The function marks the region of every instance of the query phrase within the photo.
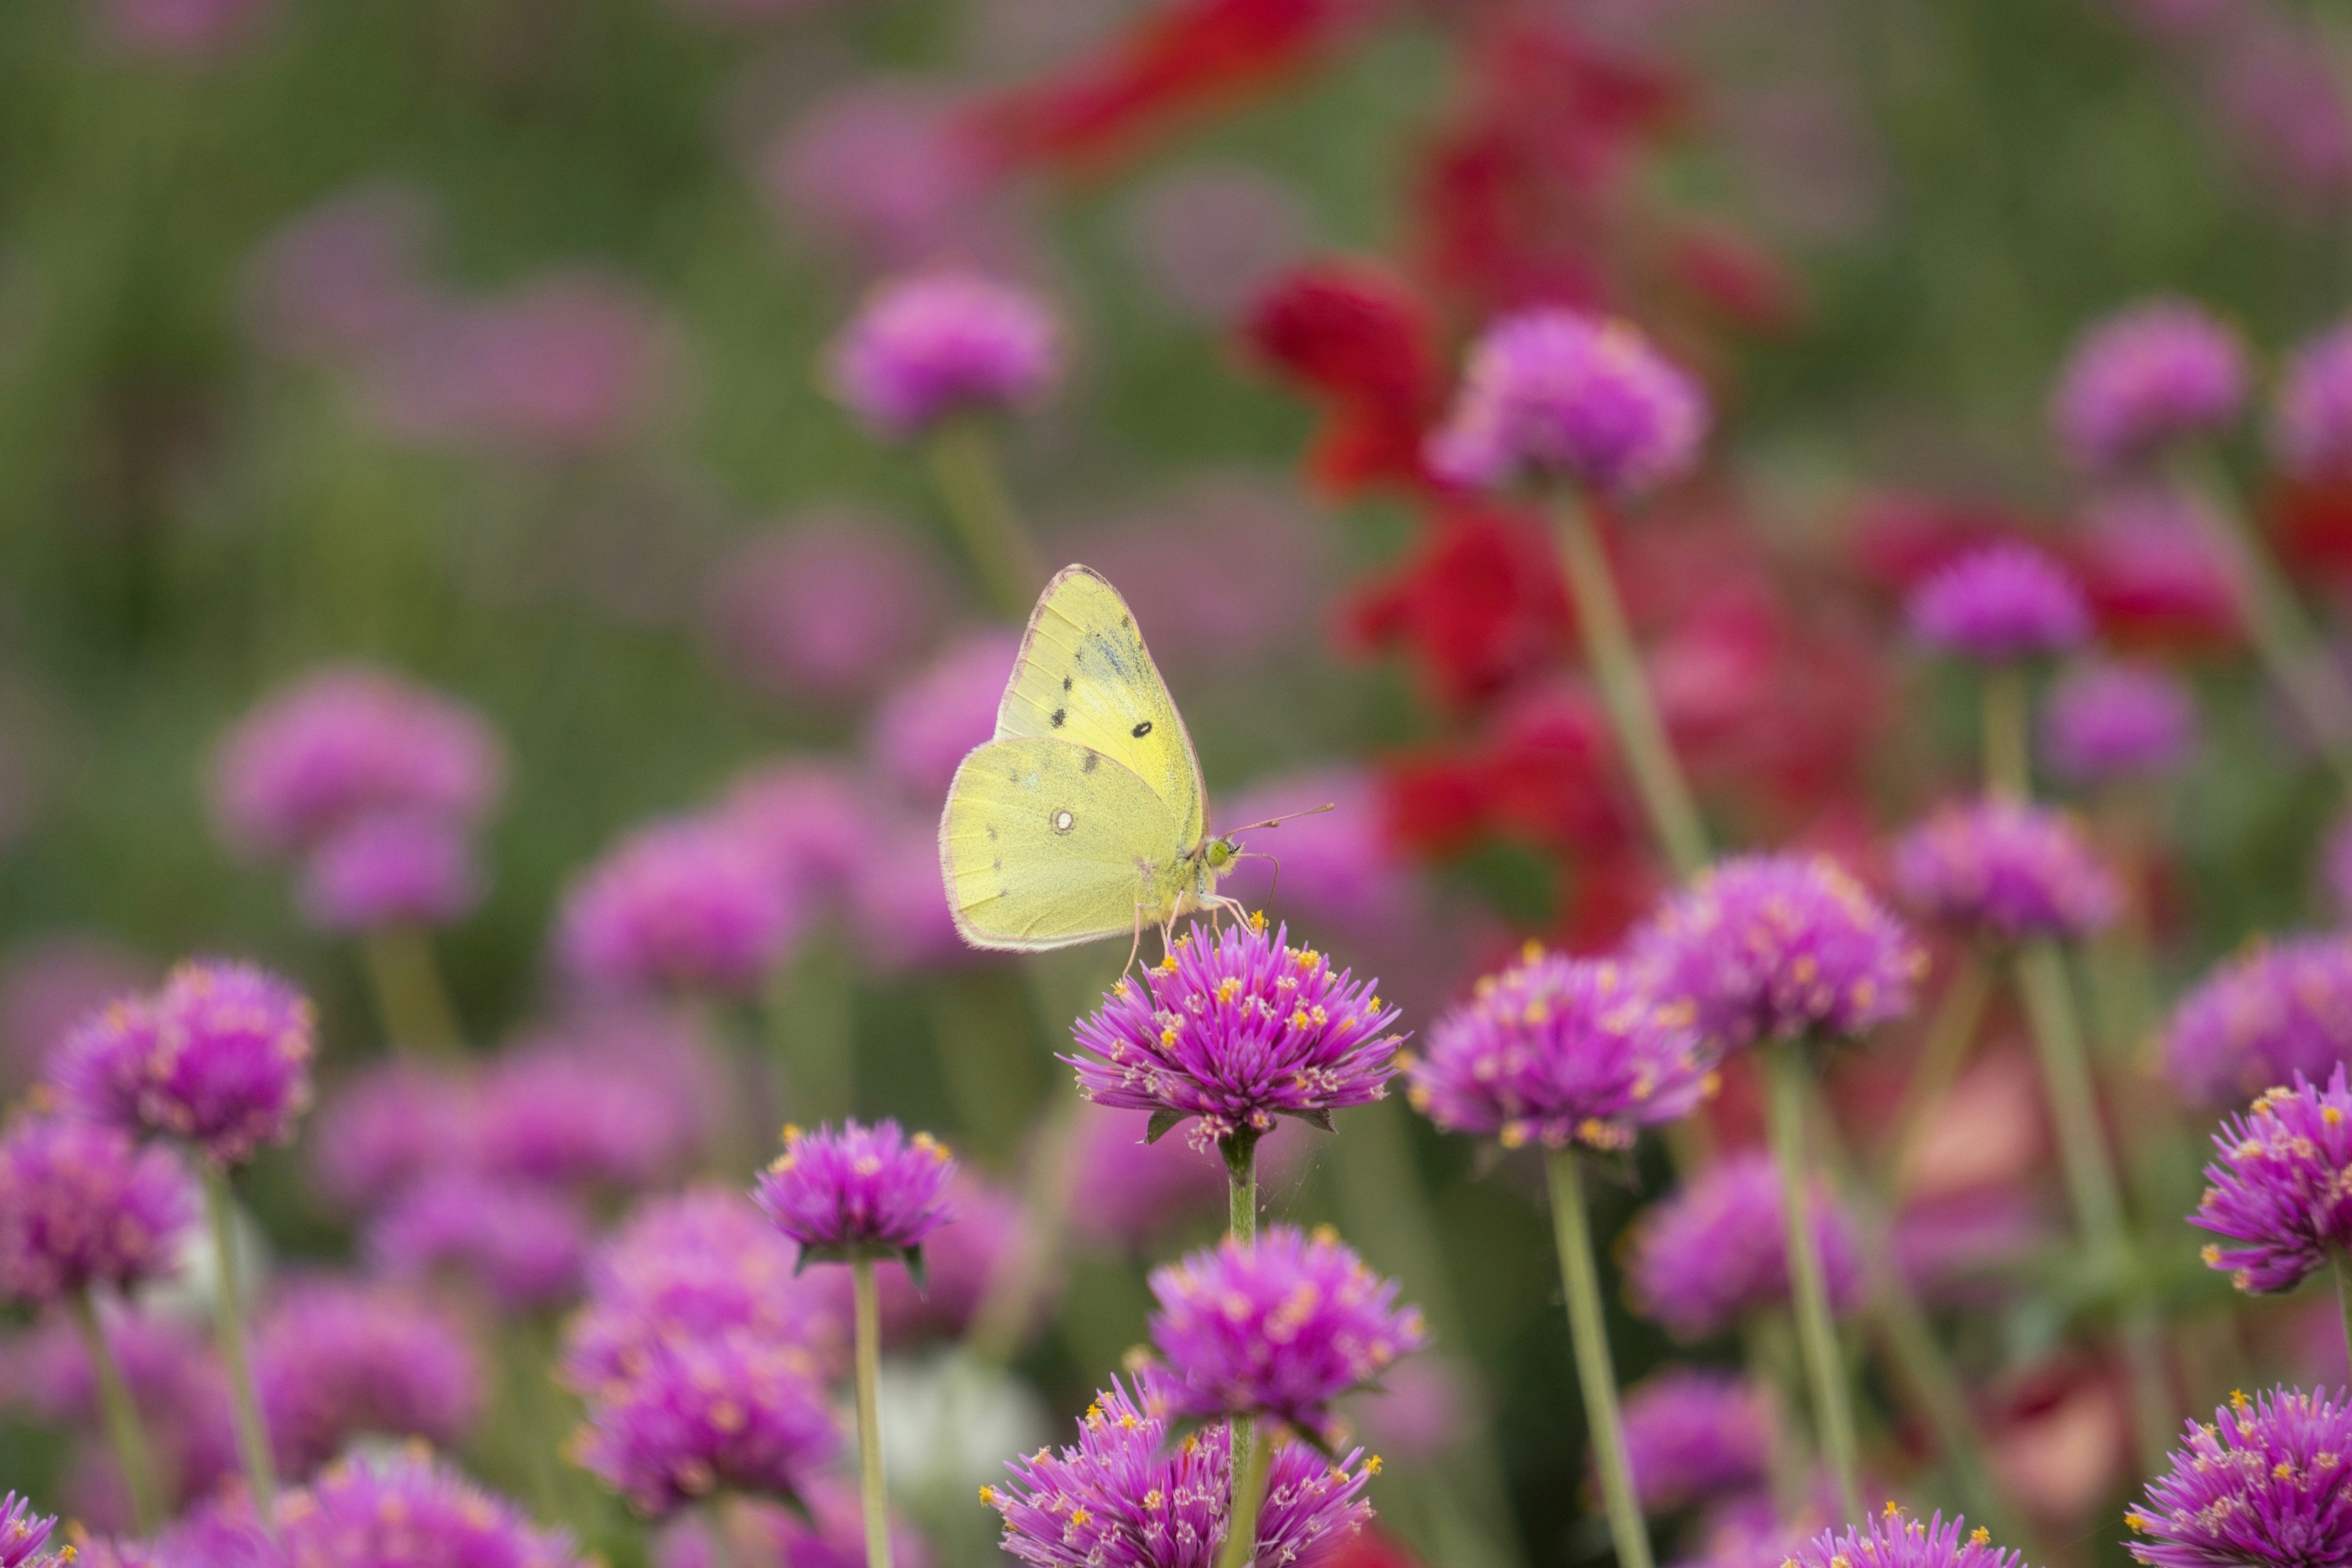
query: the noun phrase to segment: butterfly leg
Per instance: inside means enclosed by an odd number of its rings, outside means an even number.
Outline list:
[[[1139,901],[1135,907],[1135,921],[1129,957],[1120,973],[1122,981],[1129,972],[1135,968],[1139,952],[1140,936],[1143,926],[1143,905]]]

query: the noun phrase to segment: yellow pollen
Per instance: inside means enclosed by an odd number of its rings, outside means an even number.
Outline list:
[[[1092,1516],[1088,1510],[1081,1508],[1073,1511],[1069,1517],[1069,1522],[1072,1527],[1082,1527],[1090,1522]]]
[[[2233,1389],[2230,1396],[2230,1404],[2234,1411],[2242,1413],[2249,1408],[2250,1401],[2241,1389]]]
[[[1900,1511],[1899,1506],[1894,1500],[1889,1500],[1885,1505],[1883,1510],[1884,1517],[1890,1520],[1899,1517]]]
[[[2293,1466],[2284,1460],[2274,1466],[2272,1473],[2274,1479],[2283,1479],[2290,1478],[2294,1472]]]
[[[996,1500],[995,1489],[992,1486],[984,1485],[978,1489],[979,1500],[985,1505],[993,1506]]]
[[[1971,1531],[1970,1540],[1973,1544],[1983,1546],[1990,1543],[1990,1536],[1988,1529],[1980,1526]]]
[[[1320,1244],[1328,1245],[1338,1242],[1339,1234],[1335,1226],[1328,1224],[1323,1224],[1314,1227],[1310,1234],[1312,1239]]]
[[[1254,911],[1249,918],[1249,926],[1254,932],[1262,934],[1268,924],[1265,913],[1262,910]]]
[[[1239,992],[1241,988],[1241,983],[1238,978],[1230,976],[1220,983],[1217,992],[1218,999],[1222,1002],[1230,1003]]]
[[[1383,1460],[1380,1455],[1375,1454],[1369,1457],[1364,1463],[1364,1470],[1367,1475],[1376,1476],[1381,1473],[1383,1467]]]
[[[1541,943],[1534,939],[1529,939],[1524,943],[1522,951],[1523,962],[1533,963],[1541,959],[1545,951]]]
[[[2323,1121],[2331,1128],[2340,1126],[2344,1120],[2344,1114],[2340,1108],[2329,1106],[2323,1109],[2322,1113]]]

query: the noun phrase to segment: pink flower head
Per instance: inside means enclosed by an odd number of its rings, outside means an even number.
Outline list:
[[[848,767],[814,760],[787,759],[760,766],[740,777],[726,795],[718,816],[735,832],[746,838],[781,884],[805,897],[830,902],[840,898],[856,872],[869,835],[870,784]]]
[[[757,1499],[735,1498],[713,1517],[703,1513],[677,1515],[656,1541],[651,1557],[652,1568],[867,1568],[861,1502],[855,1486],[836,1479],[818,1479],[808,1483],[796,1509]],[[927,1542],[894,1511],[891,1528],[892,1562],[902,1568],[933,1568],[934,1558]],[[711,1537],[714,1525],[723,1532],[724,1555]]]
[[[383,810],[416,810],[466,824],[477,823],[495,803],[504,784],[505,758],[498,738],[473,710],[386,671],[359,664],[322,668],[272,694],[240,721],[221,741],[212,763],[212,793],[215,817],[226,840],[252,854],[280,855],[304,848],[354,816]]]
[[[930,805],[943,800],[953,773],[967,753],[993,735],[998,706],[1018,653],[1018,637],[1000,627],[968,634],[949,644],[927,667],[886,695],[873,715],[866,747],[878,770],[922,805]]]
[[[979,229],[985,204],[995,182],[979,142],[959,121],[952,96],[917,83],[867,79],[821,99],[785,129],[763,157],[763,184],[779,215],[794,233],[837,245],[868,266],[888,268],[912,267],[963,246]]]
[[[838,704],[861,700],[921,650],[937,626],[945,595],[936,563],[901,528],[887,521],[845,513],[812,518],[755,534],[729,552],[712,576],[711,605],[715,626],[732,666],[756,683],[786,697]]]
[[[0,1568],[64,1568],[75,1559],[71,1548],[52,1552],[47,1547],[57,1522],[56,1517],[35,1514],[28,1500],[12,1490],[0,1497]]]
[[[957,415],[995,411],[1034,401],[1061,371],[1057,327],[1044,303],[1027,291],[961,271],[936,271],[903,277],[878,287],[833,346],[830,380],[834,394],[879,437],[907,440]]]
[[[376,1268],[394,1280],[416,1281],[452,1275],[508,1312],[527,1313],[560,1305],[577,1293],[589,1242],[589,1216],[579,1203],[567,1195],[520,1182],[496,1180],[458,1171],[430,1175],[401,1194],[366,1227],[365,1250]]]
[[[1999,942],[2013,942],[2040,937],[2078,939],[2111,924],[2120,908],[2121,889],[2112,873],[2098,861],[2074,820],[2061,812],[2012,800],[1995,798],[1944,808],[1906,834],[1894,847],[1894,878],[1904,900],[1925,915]]]
[[[1683,1008],[1709,1047],[1723,1054],[1765,1040],[1854,1037],[1908,1011],[1926,956],[1906,930],[1860,884],[1825,856],[1748,855],[1721,861],[1668,900],[1632,938],[1629,948],[1671,1019]]]
[[[426,280],[436,212],[429,195],[408,186],[384,181],[345,190],[290,218],[263,241],[247,268],[247,312],[256,333],[276,354],[297,361],[341,358],[380,351],[419,324],[436,306],[436,291]]]
[[[2097,617],[2179,637],[2208,639],[2231,637],[2240,625],[2240,591],[2231,564],[2216,544],[2207,502],[2171,485],[2135,485],[2112,490],[2095,500],[2082,520],[2075,555]]]
[[[719,1091],[705,1044],[688,1025],[648,1010],[600,1008],[551,1032],[511,1045],[490,1062],[480,1078],[475,1157],[487,1173],[543,1185],[606,1194],[655,1184],[679,1173],[700,1149],[709,1130],[710,1102]]]
[[[844,1259],[872,1251],[914,1252],[932,1232],[953,1218],[942,1201],[956,1167],[946,1147],[923,1131],[908,1137],[894,1119],[867,1125],[851,1120],[808,1133],[793,1125],[784,1128],[784,1152],[761,1173],[755,1194],[760,1206],[782,1235],[800,1245],[803,1258]]]
[[[2209,1425],[2190,1425],[2169,1473],[2148,1482],[2146,1503],[2125,1513],[2125,1521],[2140,1539],[2128,1544],[2132,1557],[2151,1568],[2288,1568],[2341,1562],[2352,1547],[2352,1508],[2346,1496],[2352,1480],[2352,1408],[2325,1394],[2278,1387],[2252,1399],[2236,1393]]]
[[[2051,406],[2053,425],[2070,457],[2085,471],[2099,472],[2124,468],[2154,457],[2173,444],[2218,433],[2240,416],[2249,394],[2250,374],[2242,347],[2233,331],[2200,307],[2177,300],[2157,300],[2112,314],[2092,326],[2078,340],[2057,382]]]
[[[328,931],[364,931],[401,926],[434,927],[451,923],[476,905],[482,889],[465,826],[437,814],[405,811],[369,814],[341,826],[311,850],[304,866],[303,905],[310,922]]]
[[[1637,1222],[1626,1263],[1628,1291],[1637,1310],[1684,1340],[1702,1340],[1722,1331],[1751,1310],[1786,1304],[1790,1298],[1783,1209],[1777,1170],[1768,1154],[1749,1152],[1717,1159],[1680,1191],[1646,1210]],[[1832,1306],[1842,1313],[1861,1302],[1861,1279],[1853,1232],[1847,1217],[1826,1193],[1815,1188],[1808,1200]]]
[[[1709,419],[1705,395],[1694,379],[1656,352],[1638,330],[1624,322],[1563,308],[1540,306],[1490,325],[1473,348],[1452,416],[1429,443],[1428,460],[1440,476],[1468,488],[1502,489],[1536,475],[1560,475],[1605,496],[1622,496],[1647,490],[1685,475],[1698,458]]]
[[[186,1173],[170,1152],[158,1147],[139,1148],[120,1129],[76,1118],[35,1115],[20,1120],[0,1135],[0,1297],[37,1306],[71,1298],[100,1285],[125,1290],[174,1270],[177,1244],[195,1216],[194,1193]]]
[[[2176,772],[2189,762],[2198,744],[2198,718],[2195,698],[2184,682],[2158,666],[2102,660],[2073,670],[2053,685],[2043,700],[2040,727],[2042,749],[2053,773],[2080,784],[2158,778]]]
[[[2064,567],[2039,550],[2019,543],[1999,543],[1964,554],[1933,574],[1908,597],[1907,615],[1914,635],[1928,645],[1988,664],[2061,653],[2080,644],[2090,632],[2089,612],[2081,585]]]
[[[473,1159],[475,1109],[472,1083],[454,1074],[405,1060],[389,1060],[369,1067],[339,1085],[323,1104],[310,1142],[312,1171],[320,1191],[340,1213],[360,1215],[376,1212],[420,1179],[463,1164]]]
[[[2273,426],[2273,444],[2283,468],[2305,481],[2341,479],[2352,473],[2352,323],[2336,327],[2299,347],[2290,358],[2279,393]]]
[[[534,1528],[522,1510],[466,1479],[455,1468],[419,1451],[343,1460],[326,1471],[307,1489],[280,1497],[276,1512],[277,1547],[262,1560],[303,1565],[333,1563],[336,1568],[586,1568],[587,1563],[564,1532]],[[188,1554],[186,1566],[246,1559]],[[156,1568],[179,1568],[184,1559],[168,1552]]]
[[[677,989],[741,996],[755,993],[796,934],[803,912],[791,892],[772,877],[756,847],[744,835],[719,820],[681,819],[654,824],[629,836],[574,882],[565,898],[556,942],[561,963],[573,978],[592,990],[628,994]]]
[[[1141,986],[1123,977],[1073,1032],[1082,1055],[1062,1058],[1076,1068],[1082,1093],[1098,1105],[1151,1111],[1167,1121],[1193,1121],[1195,1141],[1227,1142],[1242,1132],[1263,1134],[1284,1114],[1326,1125],[1332,1111],[1383,1098],[1404,1036],[1391,1032],[1400,1012],[1380,1003],[1373,981],[1356,982],[1348,971],[1334,971],[1327,954],[1286,945],[1286,928],[1268,929],[1262,917],[1212,931],[1196,922],[1159,964],[1145,970]]]
[[[1232,1237],[1152,1272],[1150,1283],[1159,1306],[1150,1321],[1151,1339],[1168,1368],[1164,1394],[1171,1413],[1195,1416],[1265,1415],[1325,1442],[1331,1437],[1330,1405],[1339,1397],[1378,1378],[1393,1361],[1423,1348],[1427,1338],[1419,1309],[1396,1306],[1397,1285],[1380,1277],[1328,1229],[1310,1235],[1277,1224],[1249,1244]]]
[[[1622,1434],[1636,1492],[1643,1510],[1654,1514],[1668,1513],[1760,1483],[1766,1479],[1772,1426],[1769,1398],[1744,1376],[1677,1365],[1659,1372],[1626,1392],[1622,1414]]]
[[[2221,1158],[2205,1169],[2209,1184],[2189,1222],[2242,1245],[2207,1245],[2202,1255],[2209,1267],[2231,1271],[2235,1288],[2253,1294],[2288,1290],[2326,1266],[2331,1256],[2352,1247],[2352,1129],[2346,1125],[2352,1105],[2344,1067],[2338,1064],[2323,1090],[2297,1072],[2292,1088],[2273,1088],[2254,1100],[2247,1114],[2227,1121],[2213,1140]]]
[[[2027,1568],[2021,1553],[1993,1547],[1983,1529],[1966,1533],[1965,1520],[1956,1517],[1948,1524],[1939,1513],[1925,1523],[1908,1519],[1891,1503],[1881,1517],[1848,1525],[1843,1531],[1826,1531],[1798,1550],[1791,1560],[1796,1568],[1837,1568],[1841,1564],[1867,1563],[1872,1568]]]
[[[254,1328],[254,1382],[278,1463],[292,1475],[306,1474],[340,1453],[349,1438],[361,1433],[420,1437],[452,1446],[469,1433],[482,1407],[482,1370],[472,1346],[456,1321],[404,1291],[341,1279],[320,1279],[289,1286]]]
[[[1496,1138],[1510,1148],[1534,1140],[1555,1149],[1580,1143],[1602,1150],[1630,1147],[1641,1128],[1676,1120],[1698,1107],[1711,1087],[1714,1064],[1687,1024],[1667,1021],[1637,973],[1612,961],[1582,961],[1532,949],[1520,963],[1480,979],[1472,998],[1439,1020],[1424,1054],[1407,1067],[1412,1105],[1448,1131]]]
[[[2160,1051],[2165,1070],[2177,1090],[2196,1105],[2214,1105],[2255,1095],[2294,1076],[2319,1077],[2352,1057],[2352,942],[2339,933],[2269,941],[2218,967],[2176,1005]]]
[[[151,974],[134,954],[105,938],[66,934],[37,938],[9,951],[0,966],[0,1093],[40,1076],[50,1058],[77,1027],[101,1012],[110,1001],[137,993],[150,984]]]

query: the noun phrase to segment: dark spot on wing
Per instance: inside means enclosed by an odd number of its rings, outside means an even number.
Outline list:
[[[1052,726],[1057,728],[1064,726],[1066,717],[1066,709],[1058,708],[1050,715],[1050,722]]]
[[[1152,721],[1145,720],[1137,723],[1130,731],[1132,737],[1139,739],[1143,738],[1150,734],[1152,729]]]
[[[1086,753],[1081,765],[1082,773],[1090,773],[1096,770],[1101,759],[1099,753],[1090,750]]]
[[[1062,689],[1066,693],[1072,689],[1073,682],[1073,678],[1066,675],[1062,681]]]
[[[1133,625],[1131,616],[1123,615],[1120,623],[1122,628],[1131,629]]]
[[[1000,857],[992,861],[992,869],[1003,871],[1003,861]]]
[[[998,839],[999,836],[998,830],[993,825],[986,826],[985,830],[989,839],[992,841]]]

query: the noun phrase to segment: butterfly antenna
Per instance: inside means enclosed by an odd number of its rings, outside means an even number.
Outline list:
[[[1286,821],[1336,810],[1337,802],[1332,802],[1303,810],[1281,815],[1258,822],[1232,829],[1230,833],[1239,833],[1274,827]]]
[[[1234,858],[1236,861],[1243,858],[1263,858],[1268,860],[1275,868],[1274,875],[1267,890],[1266,902],[1271,903],[1278,890],[1281,864],[1278,857],[1270,853],[1247,851],[1236,851]]]

